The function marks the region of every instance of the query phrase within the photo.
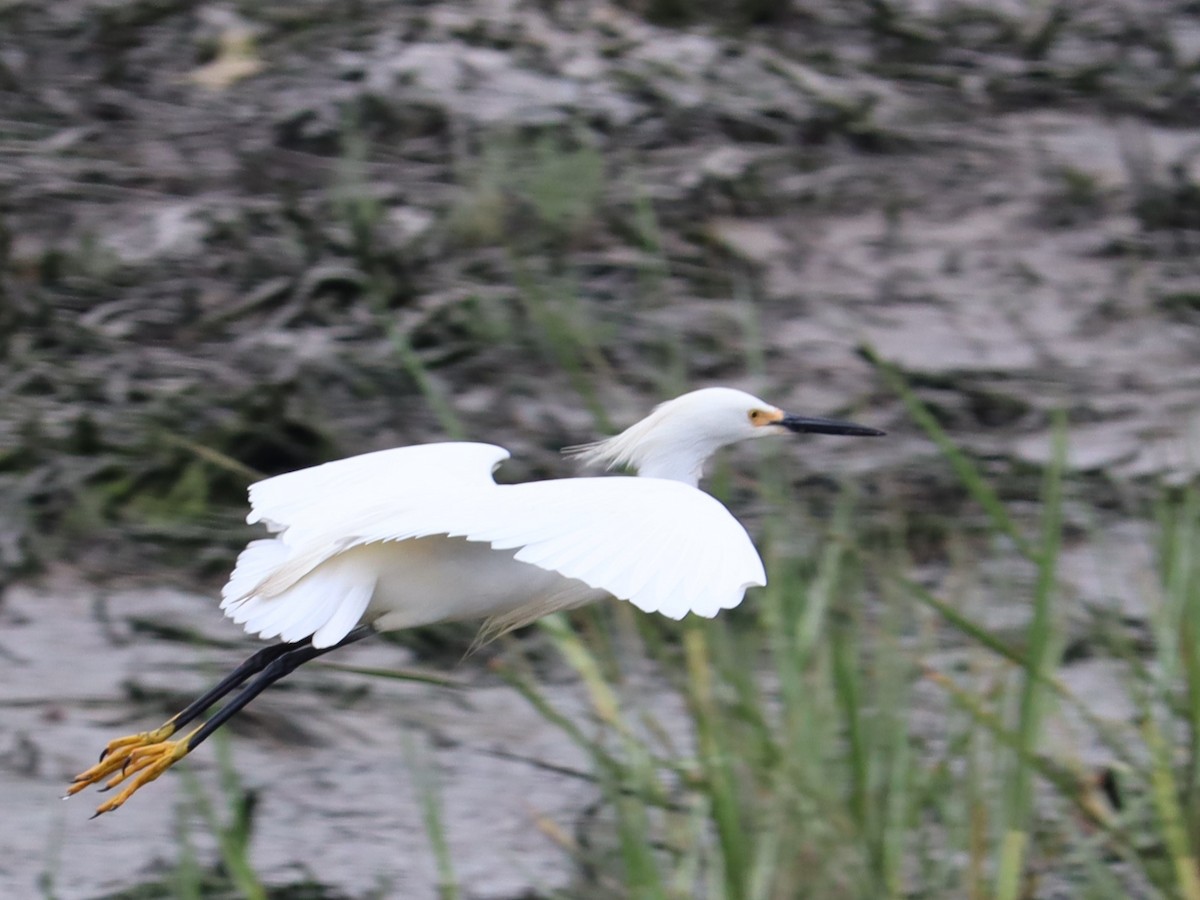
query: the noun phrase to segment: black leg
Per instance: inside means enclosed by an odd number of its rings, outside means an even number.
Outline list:
[[[371,626],[359,625],[335,646],[317,649],[310,644],[277,644],[262,649],[158,729],[116,739],[110,743],[98,763],[76,777],[66,791],[69,796],[109,778],[102,790],[108,790],[132,777],[132,782],[115,797],[97,807],[96,815],[118,808],[139,788],[154,779],[198,745],[266,688],[305,662],[374,634]],[[181,726],[197,718],[249,679],[248,683],[203,725],[181,739],[169,740]]]
[[[315,648],[310,644],[284,644],[265,648],[275,652],[262,660],[257,659],[265,652],[260,651],[214,688],[181,712],[180,717],[190,713],[188,720],[172,721],[176,726],[194,718],[252,674],[259,674],[252,680],[187,739],[187,751],[191,751],[225,723],[270,685],[289,674],[301,665],[325,654],[363,639],[374,633],[370,626],[361,625],[352,630],[340,643],[324,648]],[[204,706],[193,711],[204,700]],[[248,668],[253,663],[257,663],[255,668]]]
[[[170,718],[164,727],[172,733],[195,719],[251,676],[260,672],[272,661],[302,645],[297,644],[281,643],[262,648],[242,663],[216,685],[191,702],[188,706]],[[111,748],[107,748],[99,755],[102,762],[108,754]]]

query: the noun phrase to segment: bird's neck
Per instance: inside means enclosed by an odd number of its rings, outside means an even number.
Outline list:
[[[724,442],[705,429],[702,421],[689,426],[687,421],[663,422],[673,412],[667,404],[619,434],[581,449],[578,454],[587,462],[603,464],[611,468],[626,466],[635,469],[639,476],[674,480],[697,488],[706,461]]]
[[[703,466],[711,452],[709,447],[694,447],[682,448],[675,446],[658,452],[650,451],[635,461],[638,476],[665,479],[679,481],[697,488],[703,472]]]

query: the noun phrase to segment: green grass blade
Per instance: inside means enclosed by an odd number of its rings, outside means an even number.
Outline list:
[[[1186,832],[1185,821],[1179,802],[1180,798],[1172,768],[1171,752],[1153,716],[1148,716],[1143,724],[1143,732],[1147,746],[1152,754],[1151,767],[1153,798],[1166,844],[1171,857],[1179,893],[1184,900],[1200,900],[1200,873],[1191,843]]]
[[[367,667],[328,662],[321,660],[314,662],[317,667],[369,677],[425,684],[465,691],[468,685],[453,678],[436,673],[416,669]]]
[[[697,732],[700,756],[720,846],[726,898],[736,900],[744,897],[748,883],[749,853],[737,797],[737,784],[731,761],[731,749],[727,744],[728,733],[723,730],[712,675],[713,669],[704,626],[693,622],[684,633],[684,649],[690,687],[688,698]]]
[[[442,807],[437,774],[434,764],[419,752],[410,737],[405,743],[409,769],[415,786],[425,828],[436,863],[438,884],[437,889],[440,900],[457,900],[459,895],[458,882],[454,872],[453,855],[449,843],[442,813]]]
[[[997,879],[996,900],[1016,900],[1020,889],[1020,878],[1024,865],[1025,848],[1028,844],[1033,798],[1032,780],[1035,770],[1028,762],[1036,752],[1041,732],[1045,682],[1056,661],[1051,654],[1055,643],[1053,613],[1053,604],[1057,589],[1057,564],[1061,538],[1063,476],[1066,460],[1066,437],[1065,424],[1060,416],[1057,420],[1053,438],[1052,462],[1047,471],[1043,500],[1043,517],[1041,543],[1038,553],[1039,571],[1035,589],[1033,614],[1027,633],[1027,656],[1020,701],[1016,752],[1014,756],[1007,819]]]
[[[250,900],[266,900],[267,894],[250,860],[250,846],[253,816],[253,800],[243,789],[232,759],[232,751],[228,739],[223,732],[218,732],[215,738],[220,790],[228,811],[228,820],[222,822],[197,778],[190,772],[186,773],[188,790],[191,800],[217,842],[222,869],[240,896]]]
[[[1034,562],[1038,559],[1036,550],[1020,531],[1002,502],[975,465],[947,434],[930,411],[914,393],[896,367],[884,361],[871,345],[863,345],[863,351],[869,361],[879,370],[888,386],[898,395],[913,419],[935,444],[954,470],[963,486],[988,515],[995,529],[1008,537],[1022,555]]]
[[[975,694],[960,687],[951,679],[941,673],[927,671],[926,676],[945,690],[958,707],[968,713],[973,721],[980,726],[1000,743],[1018,755],[1027,769],[1053,785],[1060,795],[1074,804],[1078,811],[1091,823],[1117,836],[1122,835],[1116,823],[1109,819],[1097,815],[1095,808],[1087,803],[1085,786],[1076,775],[1045,757],[1031,750],[1023,743],[1019,733],[1006,727],[998,715],[986,708]]]
[[[433,412],[445,436],[453,440],[464,440],[468,436],[462,420],[443,390],[436,384],[405,334],[399,327],[393,325],[389,330],[389,335],[395,354],[405,372],[411,377]]]
[[[986,627],[974,621],[934,595],[922,586],[905,578],[895,579],[914,599],[936,612],[945,622],[980,646],[986,648],[1012,664],[1027,671],[1032,670],[1027,656],[989,631]],[[1057,677],[1048,671],[1038,671],[1035,676],[1061,699],[1072,705],[1083,720],[1103,740],[1105,745],[1122,762],[1132,767],[1136,765],[1134,755],[1130,750],[1130,743],[1135,737],[1129,725],[1115,723],[1101,718]]]

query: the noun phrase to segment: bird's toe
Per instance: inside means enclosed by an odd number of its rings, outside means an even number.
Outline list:
[[[126,736],[110,741],[101,754],[98,762],[73,778],[64,796],[69,797],[80,792],[90,786],[99,783],[115,773],[122,775],[104,788],[106,790],[130,773],[129,768],[132,759],[139,750],[163,744],[176,728],[169,722],[155,730]]]
[[[189,752],[188,739],[160,742],[144,746],[135,747],[129,751],[124,762],[102,788],[107,791],[120,785],[129,779],[129,783],[116,795],[98,806],[93,817],[119,808],[140,788],[156,779]]]

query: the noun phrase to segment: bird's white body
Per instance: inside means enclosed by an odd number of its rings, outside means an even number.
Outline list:
[[[362,621],[383,631],[468,618],[489,618],[500,630],[612,595],[678,619],[691,610],[709,617],[739,603],[747,587],[766,583],[762,563],[745,530],[718,501],[693,486],[669,479],[620,477],[566,479],[498,486],[490,473],[509,453],[488,444],[445,443],[413,446],[363,455],[268,479],[251,487],[251,522],[265,522],[277,535],[248,545],[223,593],[222,609],[253,634],[293,642],[311,637],[315,647],[333,646]]]
[[[501,552],[489,545],[445,536],[433,536],[393,542],[366,543],[333,555],[280,593],[239,604],[230,615],[263,638],[279,637],[288,642],[302,640],[327,627],[317,640],[319,646],[332,646],[360,621],[372,624],[378,631],[397,630],[440,622],[503,616],[540,598],[559,597],[567,601],[562,608],[570,608],[605,596],[581,582],[514,559],[515,551]],[[287,547],[265,542],[280,554],[280,567],[287,566]]]
[[[506,616],[540,599],[564,610],[607,597],[607,592],[589,586],[579,580],[514,559],[516,551],[497,551],[487,543],[471,542],[463,538],[427,537],[394,544],[370,544],[347,552],[354,565],[371,567],[379,573],[376,591],[363,618],[380,630],[396,630],[442,621],[456,621]]]
[[[869,435],[883,432],[842,421],[790,416],[742,391],[710,387],[670,400],[617,436],[574,450],[588,462],[636,469],[640,477],[587,477],[498,486],[491,475],[509,452],[487,443],[435,443],[366,454],[267,479],[250,487],[250,524],[263,523],[274,535],[248,544],[222,593],[222,610],[251,633],[283,641],[264,648],[158,728],[110,741],[98,762],[72,780],[68,796],[107,779],[106,788],[130,782],[97,808],[96,815],[113,810],[191,751],[266,688],[303,663],[371,634],[362,624],[384,631],[459,619],[486,618],[482,636],[494,635],[553,612],[612,596],[677,619],[690,612],[708,617],[740,603],[748,586],[766,584],[763,566],[747,532],[718,501],[697,488],[705,460],[721,446],[782,431]],[[219,710],[180,739],[172,736],[223,701]]]
[[[334,646],[363,621],[382,631],[468,618],[486,618],[495,632],[611,595],[677,619],[690,612],[708,617],[739,604],[747,587],[766,584],[762,562],[745,530],[718,501],[697,488],[705,460],[720,446],[786,429],[836,433],[879,433],[850,423],[792,417],[745,392],[709,387],[669,401],[617,436],[574,450],[587,461],[638,469],[639,477],[585,477],[498,486],[491,474],[509,454],[498,446],[476,443],[436,443],[370,453],[267,479],[250,487],[250,523],[263,522],[275,535],[247,546],[223,592],[222,609],[250,632],[292,643],[310,638],[315,649]]]

